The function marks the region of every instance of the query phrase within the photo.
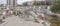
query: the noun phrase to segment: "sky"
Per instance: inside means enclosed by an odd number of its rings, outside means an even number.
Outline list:
[[[17,3],[20,4],[27,1],[33,1],[31,0],[17,0]],[[6,4],[7,0],[0,0],[0,4]]]
[[[20,4],[27,1],[33,1],[31,0],[18,0],[17,3]]]
[[[26,1],[32,1],[32,0],[17,0],[17,4],[22,4],[23,2],[26,2]],[[0,0],[0,4],[6,4],[7,0]],[[42,1],[42,0],[37,0],[37,1]],[[44,0],[43,0],[44,1]],[[50,0],[49,1],[50,1]]]

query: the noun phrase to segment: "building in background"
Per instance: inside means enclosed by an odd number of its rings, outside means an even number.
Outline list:
[[[7,0],[7,8],[12,9],[16,7],[17,5],[17,0]]]
[[[42,5],[51,5],[52,1],[48,0],[49,1],[36,1],[36,5],[39,5],[37,6]],[[24,2],[23,5],[30,5],[28,6],[34,5],[34,1],[26,1],[28,2]]]

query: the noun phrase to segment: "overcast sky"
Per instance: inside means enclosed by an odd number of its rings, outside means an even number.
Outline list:
[[[32,1],[32,0],[17,0],[17,2],[19,4],[23,3],[23,2],[26,2],[26,1]],[[7,0],[0,0],[0,4],[6,4]],[[39,1],[42,1],[42,0],[39,0]],[[44,1],[44,0],[43,0]],[[47,1],[48,1],[48,0]],[[50,0],[49,0],[50,1]]]
[[[31,0],[17,0],[17,3],[20,4],[27,1],[33,1]],[[6,4],[7,0],[0,0],[0,4]]]

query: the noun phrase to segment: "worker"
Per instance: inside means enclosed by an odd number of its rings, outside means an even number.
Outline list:
[[[42,21],[43,20],[45,20],[45,17],[43,13],[41,16]]]

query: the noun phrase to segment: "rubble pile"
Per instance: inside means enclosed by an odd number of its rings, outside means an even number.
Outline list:
[[[2,13],[2,17],[0,17],[2,20],[8,17],[9,16],[13,16],[11,15],[17,16],[22,19],[26,21],[34,21],[35,23],[35,21],[39,23],[40,21],[42,25],[42,21],[46,21],[45,20],[41,20],[41,18],[40,18],[43,13],[44,15],[44,11],[46,10],[44,10],[40,7],[36,6],[38,7],[32,6],[34,7],[21,7],[13,9],[5,9]],[[47,24],[48,24],[48,23],[47,22]]]
[[[44,14],[39,10],[42,8],[38,7],[30,7],[32,8],[26,7],[27,8],[22,8],[18,9],[18,8],[14,10],[18,11],[17,14],[19,15],[16,15],[23,19],[29,21],[34,21],[36,20],[34,19],[39,20],[39,17],[38,16],[42,14]]]

